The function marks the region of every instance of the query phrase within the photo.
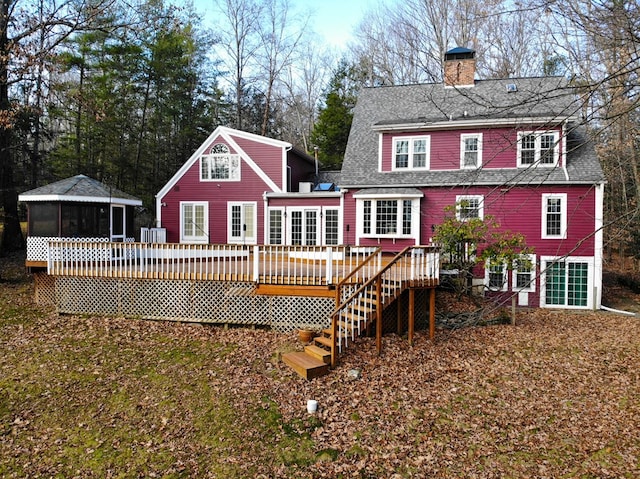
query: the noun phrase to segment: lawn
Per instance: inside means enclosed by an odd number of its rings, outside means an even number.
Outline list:
[[[278,353],[298,346],[295,337],[262,330],[235,329],[115,318],[60,316],[32,304],[32,283],[5,259],[0,288],[0,477],[107,478],[156,477],[160,478],[337,477],[619,478],[640,476],[640,318],[602,313],[568,313],[541,311],[521,313],[517,325],[468,328],[455,331],[438,330],[435,344],[420,332],[413,347],[395,335],[385,336],[382,356],[376,357],[374,340],[363,339],[330,375],[310,382],[303,381],[278,361]],[[313,415],[306,413],[306,400],[318,399],[319,411]],[[348,371],[357,367],[361,378],[349,379]]]

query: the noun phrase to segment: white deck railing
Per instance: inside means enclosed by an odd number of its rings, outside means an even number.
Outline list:
[[[87,243],[108,243],[110,238],[91,237],[93,238],[83,238],[80,240],[77,238],[53,237],[27,236],[26,241],[27,245],[26,258],[28,262],[48,262],[49,247],[49,243],[53,241],[69,241],[76,242],[81,241]],[[125,242],[130,243],[134,241],[134,238],[125,238]],[[85,254],[89,254],[92,249],[86,251]]]
[[[366,268],[360,268],[357,274],[352,276],[352,282],[361,284],[381,267],[381,254],[379,248],[365,248],[345,246],[326,246],[240,245],[226,244],[222,245],[159,243],[112,243],[65,240],[50,240],[47,245],[48,274],[58,276],[78,276],[101,277],[251,281],[264,284],[311,285],[329,285],[336,284],[371,255],[378,255],[374,261],[368,260]]]

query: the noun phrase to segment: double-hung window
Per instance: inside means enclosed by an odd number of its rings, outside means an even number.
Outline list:
[[[512,276],[513,283],[512,288],[514,291],[523,292],[531,292],[535,291],[535,255],[523,255],[515,261]]]
[[[240,181],[240,156],[235,154],[230,154],[229,149],[225,144],[216,144],[211,148],[210,153],[200,156],[200,177],[201,181]]]
[[[419,137],[404,137],[394,138],[393,143],[393,170],[416,169],[429,169],[430,136],[421,136]]]
[[[414,204],[414,200],[410,199],[366,199],[361,202],[361,231],[364,236],[369,237],[410,237],[414,232]]]
[[[518,132],[518,167],[543,166],[548,166],[550,167],[557,166],[559,157],[559,133],[555,131],[533,131],[529,132]]]
[[[479,134],[461,134],[461,144],[460,167],[463,169],[471,169],[480,168],[482,164],[482,134],[478,133]]]
[[[566,239],[567,225],[567,195],[564,193],[560,194],[542,194],[542,226],[541,237],[544,239]]]
[[[483,196],[477,195],[464,195],[456,197],[456,215],[458,220],[463,221],[474,219],[483,219],[484,215],[484,201]]]
[[[506,264],[498,262],[492,263],[489,262],[485,269],[485,281],[488,288],[492,291],[507,291],[507,285]]]

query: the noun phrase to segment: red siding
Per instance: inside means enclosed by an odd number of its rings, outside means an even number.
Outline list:
[[[493,216],[501,228],[524,234],[528,245],[534,248],[536,255],[560,256],[567,254],[574,256],[593,256],[594,248],[595,188],[590,186],[549,186],[543,185],[535,188],[527,187],[516,187],[506,190],[502,190],[490,187],[450,188],[422,188],[425,197],[421,199],[421,218],[420,243],[424,244],[429,243],[433,234],[432,226],[443,222],[445,206],[454,205],[458,195],[483,195],[485,204],[484,216]],[[567,193],[567,238],[563,240],[541,239],[542,218],[542,195],[549,193]],[[346,243],[355,244],[356,211],[353,191],[346,194],[343,219],[345,227],[344,238]],[[378,242],[377,238],[361,240],[361,244],[380,244],[385,250],[396,251],[405,243],[385,239]],[[345,230],[350,224],[350,232]]]
[[[482,166],[486,168],[517,168],[517,142],[518,130],[511,128],[493,128],[485,129],[439,131],[424,133],[415,132],[411,133],[387,133],[383,134],[382,171],[392,171],[393,149],[393,138],[402,137],[412,137],[424,135],[430,136],[430,170],[451,170],[460,169],[460,161],[461,149],[460,142],[461,134],[467,134],[482,133]],[[563,150],[560,143],[560,152]]]
[[[319,196],[315,198],[311,197],[272,198],[270,198],[268,205],[270,207],[318,207],[327,206],[340,207],[340,197],[323,197]]]
[[[279,188],[286,189],[286,185],[283,184],[283,148],[260,143],[240,137],[234,137],[234,140],[247,154],[269,177]],[[243,171],[243,188],[245,188],[244,181],[244,168]]]
[[[261,243],[264,237],[264,224],[262,220],[264,205],[262,193],[271,189],[258,174],[243,161],[241,163],[241,181],[213,181],[201,182],[199,168],[201,164],[197,160],[188,171],[179,179],[170,192],[159,200],[167,206],[162,206],[162,226],[167,229],[167,241],[172,242],[180,242],[180,201],[209,201],[209,233],[210,243],[227,243],[227,205],[229,201],[256,202],[257,210],[256,239]],[[283,148],[281,148],[239,138],[233,138],[238,144],[279,186],[282,182],[281,178]],[[211,144],[224,142],[221,138],[212,140]]]

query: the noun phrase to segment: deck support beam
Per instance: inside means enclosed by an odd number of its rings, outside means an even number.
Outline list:
[[[436,292],[435,288],[431,288],[429,292],[429,337],[432,342],[435,338],[435,327],[436,323],[435,316],[435,292]]]
[[[409,345],[413,345],[413,339],[415,327],[415,289],[410,287],[409,292],[409,304],[408,309],[409,307],[408,316],[408,339]]]
[[[380,275],[378,275],[376,283],[376,346],[377,354],[380,355],[382,348],[382,311],[383,307],[382,300],[382,279]]]

